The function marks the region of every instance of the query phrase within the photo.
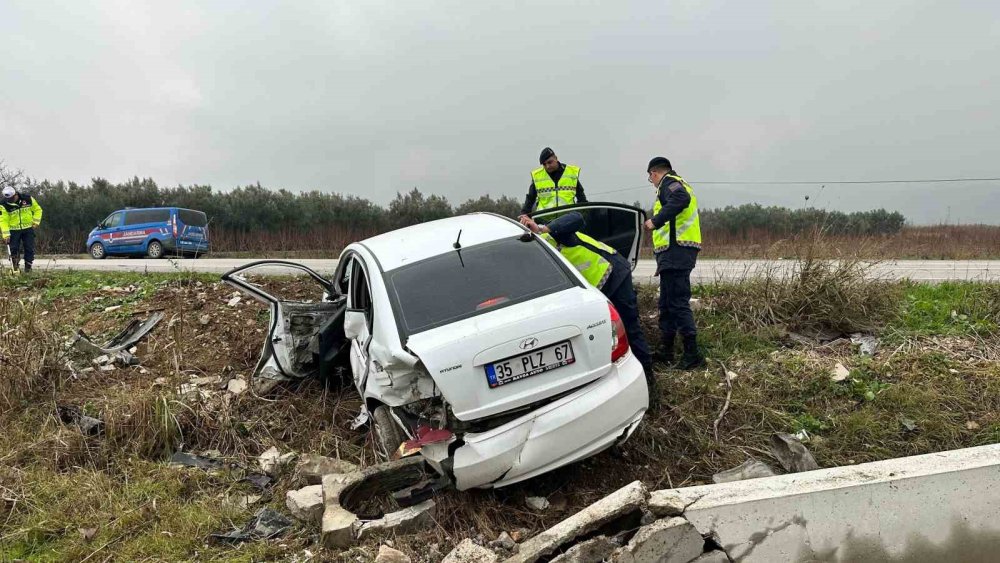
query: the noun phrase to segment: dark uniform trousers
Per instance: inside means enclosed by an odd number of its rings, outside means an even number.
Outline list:
[[[28,229],[14,230],[10,230],[10,251],[12,260],[19,261],[19,257],[23,246],[23,250],[25,262],[28,267],[34,262],[35,254],[35,233],[33,227]]]
[[[693,313],[690,307],[691,289],[690,276],[692,269],[664,269],[659,272],[660,282],[659,309],[660,313],[659,324],[665,343],[671,346],[675,336],[678,332],[684,337],[693,337],[697,333]]]
[[[645,369],[650,369],[652,362],[651,353],[643,332],[641,325],[636,292],[632,281],[630,263],[620,255],[616,254],[611,257],[613,270],[628,273],[619,280],[609,279],[608,287],[602,288],[603,292],[618,312],[624,326],[631,350]]]

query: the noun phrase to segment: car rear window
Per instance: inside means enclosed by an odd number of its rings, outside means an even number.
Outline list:
[[[170,216],[170,209],[150,209],[148,210],[128,210],[125,214],[125,225],[133,225],[157,222],[158,223],[164,223],[168,221]]]
[[[195,227],[203,227],[207,226],[208,222],[205,212],[184,209],[180,209],[178,212],[178,216],[182,224]]]
[[[413,334],[572,287],[576,284],[564,269],[536,238],[524,241],[517,237],[478,245],[431,258],[388,272],[386,278],[390,296],[395,302],[398,323],[406,334]]]

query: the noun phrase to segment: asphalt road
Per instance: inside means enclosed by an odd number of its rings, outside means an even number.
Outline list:
[[[221,274],[235,267],[254,261],[250,259],[210,258],[188,259],[114,259],[96,260],[85,258],[61,258],[57,259],[38,259],[35,264],[36,270],[75,270],[153,272],[173,272],[192,271]],[[908,278],[914,281],[935,283],[950,280],[991,281],[1000,283],[1000,260],[955,261],[951,260],[896,260],[879,263],[872,269],[876,276],[892,279]],[[790,271],[795,267],[795,261],[775,260],[707,260],[700,260],[692,276],[692,282],[699,283],[733,280],[756,275],[769,270]],[[337,264],[337,259],[299,259],[294,261],[324,274],[332,274]],[[641,260],[633,275],[638,284],[654,282],[655,263],[651,260]],[[261,272],[288,273],[280,270],[261,270]]]

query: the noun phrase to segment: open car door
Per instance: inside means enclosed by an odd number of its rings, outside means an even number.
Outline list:
[[[254,375],[264,380],[281,381],[315,376],[326,377],[335,360],[345,359],[348,342],[344,335],[344,315],[347,299],[332,283],[310,268],[291,262],[280,260],[263,260],[240,266],[222,275],[222,280],[228,284],[268,305],[270,310],[269,330]],[[266,285],[262,275],[269,272],[287,275],[305,275],[317,284],[316,300],[282,299],[278,289],[266,289],[264,285],[274,286],[279,278],[272,278]]]
[[[552,208],[532,213],[531,217],[540,224],[545,224],[566,213],[573,211],[581,213],[585,219],[586,225],[582,232],[612,247],[629,260],[633,271],[637,265],[643,237],[643,225],[646,219],[646,212],[639,208],[623,204],[606,202],[590,202]]]

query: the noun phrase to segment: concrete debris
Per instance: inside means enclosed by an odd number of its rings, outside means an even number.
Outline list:
[[[500,534],[496,540],[490,542],[490,547],[497,548],[509,551],[513,550],[517,544],[510,535],[505,531]]]
[[[649,509],[656,517],[669,517],[682,515],[687,506],[696,499],[686,498],[674,490],[659,490],[651,492],[648,504]]]
[[[203,326],[208,325],[211,321],[211,319],[210,315],[204,314],[206,315],[201,315],[199,318],[199,324]]]
[[[198,401],[196,400],[207,398],[208,394],[202,390],[197,384],[191,383],[182,383],[178,389],[178,394],[182,399],[192,401]]]
[[[879,345],[879,341],[876,337],[869,335],[863,335],[859,333],[851,334],[851,344],[859,346],[859,351],[861,355],[871,356],[874,355]]]
[[[909,432],[910,433],[918,431],[919,428],[916,422],[913,419],[905,418],[906,417],[898,419],[905,432]]]
[[[73,406],[57,406],[57,413],[61,421],[65,424],[78,426],[81,432],[86,435],[92,436],[96,436],[102,433],[104,429],[104,422],[96,418],[86,415],[79,407]]]
[[[241,300],[241,296],[240,295],[236,295],[230,299],[227,304],[230,307],[235,307],[239,304]]]
[[[199,386],[206,386],[217,385],[221,383],[221,376],[209,376],[205,377],[192,378],[189,383]]]
[[[115,306],[111,306],[104,308],[103,312],[106,313],[113,312],[119,310],[123,306],[119,305],[113,305]]]
[[[544,497],[532,496],[534,497],[527,497],[525,500],[526,505],[533,510],[539,512],[546,510],[550,505],[549,501]]]
[[[87,528],[78,528],[78,532],[80,533],[81,539],[88,543],[92,541],[99,531],[99,527],[89,527]]]
[[[496,563],[499,557],[491,551],[474,543],[472,540],[467,538],[457,545],[444,559],[442,563]]]
[[[375,563],[411,563],[411,558],[402,552],[385,545],[381,545],[375,559]]]
[[[734,468],[717,473],[712,476],[712,481],[716,484],[775,476],[776,474],[772,468],[766,464],[758,460],[751,458],[739,466]]]
[[[432,528],[434,523],[433,517],[435,510],[436,504],[432,499],[422,503],[389,513],[382,518],[362,523],[357,532],[357,537],[360,541],[372,533],[389,531],[396,534],[409,533]]]
[[[850,371],[841,363],[837,362],[831,372],[830,380],[834,382],[842,382],[848,379],[850,375]]]
[[[585,541],[573,546],[564,553],[551,560],[551,563],[600,563],[604,561],[610,561],[613,553],[622,546],[606,536],[601,535]]]
[[[968,421],[966,424],[966,429],[972,431],[977,430],[981,427],[980,426],[977,422],[973,421]]]
[[[92,359],[92,363],[99,365],[107,365],[113,362],[110,356],[106,354],[95,357]]]
[[[110,365],[104,365],[99,367],[98,370],[102,372],[111,372],[116,370],[117,369],[115,365],[114,365],[108,364]]]
[[[795,437],[785,433],[776,433],[771,436],[769,449],[785,470],[792,473],[816,470],[819,466],[807,448]]]
[[[647,526],[640,528],[615,560],[624,563],[687,563],[701,555],[704,547],[704,539],[691,523],[683,518],[676,517],[668,519],[659,520]]]
[[[246,380],[239,378],[233,378],[228,381],[227,386],[227,391],[234,395],[239,395],[245,392],[248,386]]]
[[[291,463],[298,455],[292,452],[281,454],[276,447],[271,447],[258,457],[258,465],[264,473],[272,477],[284,466]]]
[[[811,437],[805,429],[800,429],[802,430],[797,431],[793,436],[801,442],[806,443],[810,441]]]
[[[269,508],[263,508],[241,529],[223,533],[212,534],[211,537],[218,540],[231,543],[237,543],[254,539],[270,539],[283,533],[294,524],[290,519]]]
[[[598,501],[536,536],[520,544],[519,553],[507,561],[513,562],[530,563],[554,553],[564,545],[597,529],[601,526],[628,514],[636,512],[644,506],[649,495],[641,481],[635,481]]]
[[[332,505],[325,500],[325,505],[321,523],[321,542],[328,549],[341,549],[349,547],[354,543],[354,527],[360,525],[360,521],[356,515],[338,505]],[[326,488],[324,485],[324,497],[326,497]]]
[[[321,484],[324,475],[333,474],[344,474],[358,471],[358,466],[349,462],[324,456],[313,454],[303,454],[299,460],[296,466],[295,472],[300,482],[312,485]]]
[[[292,516],[303,522],[314,522],[319,523],[321,519],[323,511],[323,493],[321,485],[311,485],[297,490],[291,490],[286,493],[286,506],[289,510]]]
[[[702,555],[692,561],[691,563],[730,563],[730,560],[726,553],[720,550],[713,550]]]

